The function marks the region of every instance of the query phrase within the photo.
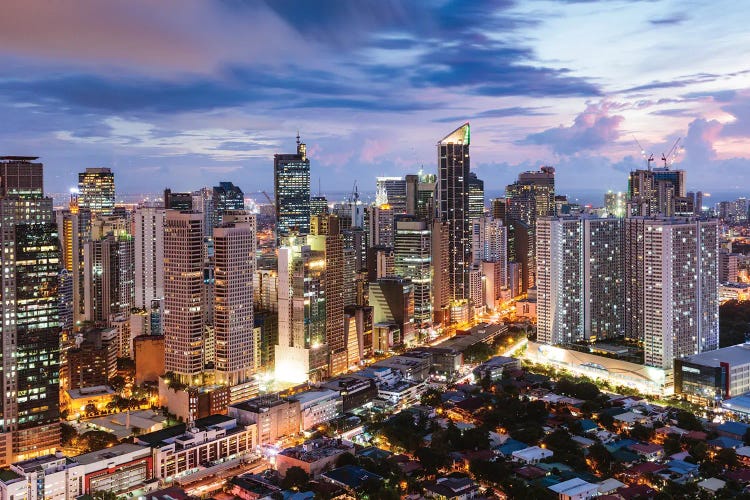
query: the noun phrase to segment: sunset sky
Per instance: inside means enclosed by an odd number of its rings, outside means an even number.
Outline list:
[[[76,182],[75,173],[91,166],[110,166],[116,173],[118,193],[155,192],[167,186],[184,191],[230,179],[248,192],[272,188],[272,155],[277,152],[292,152],[297,129],[308,146],[315,188],[319,177],[323,192],[346,192],[357,179],[361,190],[374,190],[375,175],[403,175],[420,169],[435,171],[437,141],[467,119],[472,125],[472,167],[490,190],[501,190],[521,171],[549,163],[557,168],[558,191],[625,189],[627,171],[645,163],[633,136],[658,158],[681,136],[683,146],[675,166],[687,169],[688,189],[746,193],[750,175],[750,6],[736,1],[392,1],[385,0],[249,1],[38,1],[4,0],[0,20],[0,154],[40,156],[46,166],[46,191],[65,191]]]

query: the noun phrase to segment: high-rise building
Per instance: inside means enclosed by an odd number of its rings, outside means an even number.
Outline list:
[[[407,184],[405,179],[400,177],[376,177],[376,192],[385,196],[385,199],[376,201],[377,204],[387,204],[391,206],[394,214],[407,214]]]
[[[87,168],[84,173],[79,173],[79,182],[78,188],[80,193],[79,202],[80,208],[89,210],[94,216],[107,215],[112,215],[115,203],[115,190],[114,173],[108,168]]]
[[[468,182],[469,210],[469,217],[472,219],[484,216],[485,206],[484,185],[484,181],[478,178],[476,174],[470,171]]]
[[[468,121],[438,142],[438,212],[440,219],[448,224],[448,274],[451,299],[455,302],[469,301],[469,274],[471,262],[471,231],[469,215],[469,188],[468,184],[470,168],[469,148],[470,144],[470,127]]]
[[[448,224],[437,219],[433,219],[430,224],[431,230],[431,250],[432,272],[432,301],[433,323],[446,325],[450,320],[450,306],[451,298],[449,276],[449,265]]]
[[[429,223],[436,217],[436,205],[435,201],[436,195],[436,176],[433,174],[420,174],[419,181],[417,185],[415,214],[418,219],[425,221]]]
[[[86,320],[96,323],[106,323],[120,314],[128,313],[135,303],[135,246],[132,236],[123,229],[106,226],[105,233],[94,237],[84,244],[84,316]]]
[[[328,202],[325,196],[312,196],[310,199],[310,215],[315,216],[328,215],[329,211]]]
[[[608,215],[614,217],[624,217],[626,214],[626,210],[627,206],[625,193],[609,191],[604,196],[604,201],[605,209]]]
[[[727,250],[722,249],[719,253],[719,283],[737,282],[738,278],[738,272],[739,260],[742,254],[732,253]]]
[[[630,173],[628,184],[628,214],[634,216],[672,216],[676,214],[676,207],[680,199],[686,198],[685,172],[681,170],[672,170],[667,167],[660,168],[638,169]]]
[[[204,221],[204,236],[208,241],[213,236],[213,227],[217,224],[220,217],[216,212],[215,205],[214,189],[210,187],[203,187],[192,192],[190,205],[186,208],[179,207],[180,210],[202,212]]]
[[[72,307],[73,321],[78,322],[83,318],[84,310],[84,243],[90,238],[90,229],[91,215],[89,211],[80,211],[78,205],[78,198],[75,194],[71,196],[68,210],[57,210],[55,214],[57,222],[60,243],[62,264],[69,274],[68,278],[72,287]]]
[[[321,251],[313,251],[306,241],[306,237],[292,237],[282,238],[282,245],[279,249],[278,266],[279,292],[278,327],[278,344],[275,350],[275,378],[280,381],[300,383],[310,380],[319,380],[323,378],[328,368],[328,348],[325,342],[326,336],[325,257]]]
[[[538,337],[540,341],[553,345],[620,337],[625,332],[624,244],[624,227],[622,218],[554,217],[542,217],[537,222],[537,285]]]
[[[164,208],[183,211],[189,211],[193,209],[193,193],[187,192],[173,192],[168,187],[164,192]],[[201,208],[199,211],[203,211]]]
[[[506,187],[506,197],[508,201],[506,214],[509,228],[512,232],[508,240],[513,242],[513,252],[509,251],[515,261],[521,263],[522,277],[522,291],[525,292],[529,287],[534,285],[536,268],[535,257],[535,231],[536,221],[539,217],[555,215],[555,169],[550,166],[542,166],[539,171],[530,171],[520,173],[516,182]]]
[[[340,230],[338,216],[324,216],[328,220],[325,234],[315,234],[308,236],[307,241],[312,251],[322,255],[324,260],[324,272],[323,291],[325,299],[325,340],[329,353],[329,375],[336,375],[346,372],[348,368],[348,359],[346,338],[344,330],[344,270],[343,237]]]
[[[0,399],[0,462],[7,464],[52,453],[60,446],[59,403],[60,336],[58,285],[62,266],[57,229],[53,216],[52,199],[44,196],[43,183],[43,166],[33,157],[6,156],[0,158],[0,245],[3,249],[0,255],[0,313],[0,333],[2,337],[2,360],[0,366],[3,384],[3,395]]]
[[[274,154],[274,178],[277,233],[279,237],[295,233],[303,235],[310,233],[310,162],[306,155],[306,145],[300,142],[299,136],[297,136],[297,152],[293,154]]]
[[[368,219],[368,241],[370,247],[380,246],[392,248],[394,244],[394,216],[395,212],[392,206],[388,204],[384,204],[367,207]]]
[[[490,215],[494,219],[502,220],[505,224],[507,221],[507,198],[496,198],[491,200]]]
[[[135,307],[142,309],[148,309],[154,299],[160,299],[164,297],[164,233],[166,212],[164,208],[153,206],[141,206],[136,209],[134,218],[135,270]]]
[[[693,218],[633,217],[625,219],[626,235],[626,315],[627,337],[644,343],[646,365],[670,369],[674,359],[718,348],[718,226],[716,220],[697,220]]]
[[[164,290],[165,296],[163,322],[163,329],[165,340],[165,369],[169,372],[173,372],[183,384],[198,384],[204,365],[203,340],[204,332],[204,275],[203,214],[196,212],[184,212],[167,209],[165,221],[164,244]]]
[[[473,265],[482,271],[481,275],[485,305],[493,309],[502,289],[507,287],[507,229],[503,224],[502,220],[483,216],[472,220],[472,243]]]
[[[414,318],[416,326],[421,328],[429,325],[432,319],[432,255],[431,242],[432,236],[428,223],[412,217],[398,219],[396,223],[395,244],[394,256],[395,260],[395,274],[404,278],[411,280],[414,290]]]
[[[410,280],[398,277],[382,278],[370,284],[369,290],[370,296],[370,303],[373,307],[373,321],[375,325],[388,326],[391,332],[399,331],[398,335],[394,335],[392,347],[396,345],[406,345],[415,341],[414,316],[414,295],[413,286]]]
[[[214,186],[212,192],[213,219],[213,223],[212,227],[216,227],[223,223],[223,215],[229,211],[239,211],[244,210],[244,194],[242,190],[231,182],[220,182],[218,186]]]
[[[213,234],[214,248],[214,318],[213,323],[216,346],[214,355],[216,382],[230,387],[230,395],[234,393],[233,388],[250,383],[255,373],[255,350],[253,330],[254,325],[253,310],[253,281],[255,269],[256,226],[254,216],[244,211],[222,210],[222,224],[214,228]],[[232,403],[235,398],[230,397]]]

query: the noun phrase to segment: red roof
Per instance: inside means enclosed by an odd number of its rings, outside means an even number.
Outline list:
[[[745,468],[727,472],[723,475],[728,479],[734,480],[739,483],[746,483],[750,482],[750,469]]]
[[[686,439],[691,439],[695,440],[704,441],[707,439],[707,435],[705,432],[699,431],[691,431],[689,432],[683,436]]]
[[[662,465],[651,462],[647,462],[635,465],[626,470],[625,473],[629,475],[640,475],[650,473],[654,473],[667,468],[665,465]]]
[[[656,491],[650,487],[646,485],[634,485],[618,490],[617,492],[620,497],[626,500],[637,498],[650,498],[657,493]]]
[[[646,444],[638,443],[628,447],[634,452],[642,454],[648,454],[657,453],[663,451],[663,447],[659,445],[653,444]]]

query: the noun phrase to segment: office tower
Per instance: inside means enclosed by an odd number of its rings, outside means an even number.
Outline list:
[[[134,218],[135,272],[135,307],[142,309],[148,309],[154,299],[164,298],[164,234],[166,213],[164,208],[153,206],[141,206],[136,209]]]
[[[439,219],[434,219],[430,222],[431,232],[431,249],[432,273],[432,302],[433,322],[435,325],[442,324],[446,326],[450,319],[449,314],[451,297],[449,275],[449,264],[448,223],[440,221]]]
[[[702,215],[703,213],[703,196],[704,198],[703,192],[699,191],[698,191],[695,196],[694,211],[696,216],[697,215]]]
[[[219,226],[223,221],[223,214],[229,211],[240,211],[245,209],[244,200],[244,194],[242,190],[231,182],[220,182],[218,186],[214,186],[212,191],[213,227]]]
[[[343,256],[343,298],[344,306],[355,305],[357,292],[356,288],[357,260],[357,253],[354,248],[344,246],[342,254]]]
[[[432,236],[427,222],[410,217],[397,220],[396,227],[394,256],[395,260],[395,274],[411,281],[414,289],[414,315],[415,325],[419,328],[427,326],[432,321],[432,306],[431,302],[432,288],[432,255],[431,242]]]
[[[374,281],[382,277],[395,276],[395,258],[393,247],[378,246],[368,248],[367,253],[367,276],[369,281]]]
[[[513,241],[513,252],[508,251],[513,255],[514,260],[522,264],[522,291],[524,292],[534,284],[536,267],[535,258],[535,225],[538,217],[555,215],[555,168],[548,166],[542,166],[539,171],[530,171],[520,173],[516,182],[506,187],[508,227],[512,229],[513,234],[509,236],[509,241]]]
[[[436,206],[435,202],[436,192],[436,175],[432,174],[420,174],[416,195],[416,207],[415,216],[419,219],[429,223],[436,217]]]
[[[230,395],[233,387],[251,382],[254,373],[255,361],[255,348],[253,334],[254,321],[253,314],[253,281],[255,269],[256,226],[255,216],[241,210],[222,210],[222,223],[213,229],[214,253],[214,315],[213,322],[215,341],[215,379],[216,383],[230,386]]]
[[[169,372],[173,372],[182,383],[193,385],[200,383],[200,375],[204,366],[203,342],[204,326],[204,278],[203,214],[196,212],[183,212],[175,210],[167,210],[165,220],[164,243],[164,299],[163,329],[165,340],[165,369]]]
[[[90,210],[92,214],[96,216],[105,215],[112,215],[115,203],[115,192],[114,173],[108,168],[87,168],[84,173],[79,173],[79,177],[78,188],[80,193],[79,200],[80,208]]]
[[[306,155],[306,145],[300,142],[299,136],[297,136],[297,152],[293,154],[274,154],[274,180],[277,233],[279,237],[295,233],[303,235],[310,233],[310,162]]]
[[[213,227],[217,224],[218,216],[215,211],[214,196],[214,192],[213,188],[208,187],[204,187],[190,193],[191,201],[188,208],[179,207],[180,210],[202,212],[204,221],[203,225],[205,238],[210,239],[213,234]]]
[[[412,216],[416,216],[417,206],[417,196],[419,184],[419,179],[420,175],[414,174],[409,174],[405,176],[406,190],[406,214]]]
[[[671,170],[667,167],[660,168],[638,169],[630,173],[628,183],[628,214],[632,216],[671,216],[675,215],[677,198],[686,198],[685,179],[685,172],[681,170]]]
[[[62,264],[68,272],[72,287],[72,310],[74,323],[82,319],[84,312],[84,295],[83,291],[84,281],[84,242],[90,238],[91,213],[87,210],[81,211],[78,206],[78,199],[77,195],[71,195],[69,208],[56,211],[55,215],[57,223],[60,243]]]
[[[604,201],[605,209],[608,215],[614,217],[624,217],[626,214],[626,210],[627,206],[625,193],[609,191],[604,196]]]
[[[323,291],[325,299],[325,342],[328,348],[330,358],[328,371],[330,375],[337,375],[343,373],[348,369],[346,336],[344,330],[344,270],[343,237],[340,230],[338,218],[334,215],[325,217],[328,221],[326,225],[328,231],[324,234],[310,235],[307,239],[310,249],[323,257],[324,270]]]
[[[183,211],[189,211],[193,209],[193,193],[187,192],[173,192],[168,187],[164,192],[164,208]]]
[[[468,183],[470,167],[469,147],[470,143],[470,127],[468,121],[438,142],[438,211],[440,219],[448,224],[448,271],[451,299],[457,302],[469,300],[469,267],[471,263],[471,230],[469,216],[469,194]]]
[[[394,242],[394,216],[395,212],[392,206],[388,204],[372,206],[367,208],[368,218],[368,241],[370,247],[380,246],[393,248]]]
[[[626,220],[626,316],[627,338],[643,342],[645,353],[645,364],[666,369],[671,368],[674,359],[718,348],[718,225],[716,220],[697,220],[693,218],[631,217]]]
[[[501,290],[507,286],[507,267],[508,263],[507,254],[507,229],[503,224],[502,220],[489,217],[483,217],[473,220],[472,240],[473,248],[473,264],[482,268],[485,304],[493,310],[496,303],[501,294]]]
[[[328,215],[329,211],[328,202],[325,196],[314,196],[310,198],[310,215],[315,216]]]
[[[485,208],[484,185],[484,181],[478,178],[476,174],[470,171],[468,182],[469,210],[469,217],[472,219],[484,216]]]
[[[3,396],[0,400],[0,459],[4,464],[52,453],[60,446],[59,403],[60,338],[58,285],[61,264],[57,228],[53,218],[52,199],[43,196],[43,165],[35,161],[36,157],[0,156],[0,245],[3,250],[0,254],[0,294],[2,346],[2,364]]]
[[[507,198],[496,198],[491,200],[490,214],[493,219],[502,220],[505,224],[507,220],[506,210],[507,211]]]
[[[737,282],[738,280],[738,267],[741,254],[732,253],[722,248],[719,252],[719,266],[718,270],[720,283]]]
[[[106,323],[116,316],[129,312],[135,301],[135,246],[132,236],[123,229],[116,229],[103,225],[105,233],[100,236],[96,227],[92,233],[93,239],[84,243],[84,316],[87,321],[98,323]]]
[[[597,340],[622,336],[625,329],[624,320],[625,291],[624,280],[624,227],[622,218],[554,217],[544,217],[537,220],[537,285],[538,337],[541,342],[555,345]]]
[[[394,214],[407,214],[407,187],[406,180],[400,177],[376,177],[376,192],[385,197],[383,200],[375,201],[378,205],[383,204],[387,204],[391,206]]]
[[[74,278],[71,272],[64,268],[60,270],[58,291],[59,295],[58,306],[58,310],[60,327],[63,332],[72,332],[75,323],[74,308]]]
[[[254,308],[254,316],[255,328],[260,328],[260,343],[256,346],[255,353],[260,358],[255,360],[260,372],[273,372],[274,362],[274,350],[278,342],[278,274],[277,269],[258,269],[255,273],[253,286]]]
[[[388,347],[412,343],[415,339],[414,320],[414,295],[413,286],[410,280],[398,277],[382,278],[370,284],[369,290],[370,296],[370,303],[373,307],[373,323],[382,327],[388,327],[389,331],[393,333],[393,342]]]
[[[324,293],[325,267],[325,256],[319,251],[314,252],[306,242],[306,237],[294,237],[282,238],[278,261],[279,296],[278,331],[279,341],[275,351],[275,379],[286,382],[300,383],[310,380],[319,380],[323,378],[328,368],[328,349],[326,343],[326,298]]]

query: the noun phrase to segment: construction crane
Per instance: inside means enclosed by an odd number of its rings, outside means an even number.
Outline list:
[[[640,143],[637,138],[633,134],[633,138],[638,146],[641,156],[646,160],[647,164],[647,168],[650,172],[651,168],[651,163],[655,161],[654,156],[651,152],[650,154],[649,152],[648,157],[645,150]]]
[[[679,142],[681,141],[681,137],[678,137],[669,152],[670,153],[664,154],[663,152],[661,159],[664,163],[664,168],[667,169],[674,163],[679,152],[678,147]]]
[[[262,193],[270,205],[274,205],[274,201],[273,200],[264,189],[262,192]]]

